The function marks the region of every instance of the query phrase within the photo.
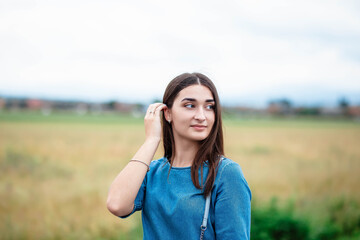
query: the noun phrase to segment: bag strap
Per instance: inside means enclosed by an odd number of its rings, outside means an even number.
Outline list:
[[[204,233],[207,228],[207,221],[209,212],[210,204],[211,190],[209,194],[206,198],[205,208],[204,213],[203,221],[201,227],[201,229],[200,240],[203,240]],[[221,162],[224,158],[224,156],[221,156],[219,163],[219,166]]]
[[[201,229],[200,240],[202,240],[204,235],[204,233],[207,228],[207,221],[209,212],[210,204],[211,191],[208,196],[206,198],[205,208],[203,220],[201,227]]]

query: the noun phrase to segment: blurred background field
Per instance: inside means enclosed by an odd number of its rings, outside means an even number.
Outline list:
[[[117,114],[103,116],[60,114],[46,116],[34,113],[14,112],[1,112],[0,120],[0,239],[142,239],[141,218],[140,212],[125,220],[118,219],[106,210],[106,200],[108,187],[116,175],[126,164],[136,151],[144,139],[143,119]],[[252,239],[360,239],[360,193],[359,189],[360,175],[360,123],[347,119],[278,118],[256,119],[236,118],[224,115],[226,155],[241,165],[253,193],[252,208]],[[160,147],[154,158],[162,157],[162,151]]]

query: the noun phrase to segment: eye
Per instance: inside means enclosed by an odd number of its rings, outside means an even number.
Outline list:
[[[206,108],[212,110],[216,107],[213,105],[207,105]]]
[[[183,105],[187,108],[193,108],[196,106],[193,104],[190,103]]]

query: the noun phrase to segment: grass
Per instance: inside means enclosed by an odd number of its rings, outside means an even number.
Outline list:
[[[1,239],[142,239],[141,216],[139,212],[126,220],[121,220],[113,216],[107,211],[105,203],[108,188],[113,179],[137,150],[144,139],[143,119],[119,115],[88,115],[80,116],[58,113],[48,116],[32,113],[13,113],[1,112],[0,117],[0,225]],[[360,174],[360,123],[347,120],[279,119],[232,119],[225,116],[224,121],[226,155],[241,165],[253,194],[253,204],[259,208],[266,207],[273,197],[277,197],[279,206],[285,206],[290,200],[294,205],[293,214],[301,219],[306,218],[310,225],[310,230],[323,227],[332,219],[339,228],[351,228],[360,218],[359,212],[360,194],[359,190]],[[162,156],[162,150],[158,149],[155,158]]]

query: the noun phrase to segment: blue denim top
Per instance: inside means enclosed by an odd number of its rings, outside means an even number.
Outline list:
[[[146,175],[140,188],[134,203],[134,208],[130,215],[120,217],[125,218],[137,211],[142,210],[143,236],[143,240],[158,239],[174,239],[183,240],[199,239],[200,235],[200,229],[205,207],[205,199],[202,190],[196,188],[193,183],[191,177],[191,167],[186,167],[182,168],[172,167],[168,177],[170,165],[166,158],[162,158],[151,162],[150,166],[150,170]],[[220,164],[212,191],[208,222],[204,237],[204,239],[238,239],[245,240],[250,239],[251,196],[251,192],[239,165],[230,159],[224,157]],[[205,182],[208,172],[207,164],[204,164],[203,173],[203,183]],[[199,170],[199,180],[201,183],[201,175]]]

